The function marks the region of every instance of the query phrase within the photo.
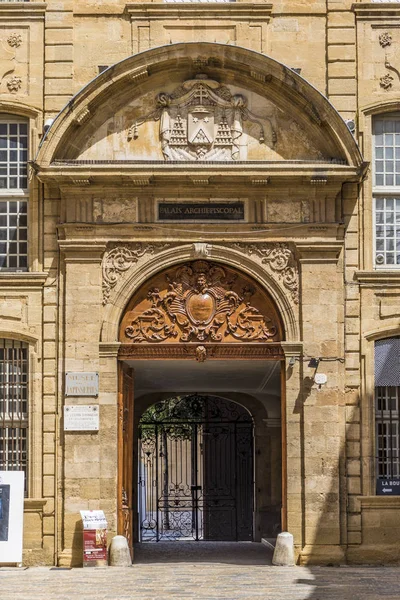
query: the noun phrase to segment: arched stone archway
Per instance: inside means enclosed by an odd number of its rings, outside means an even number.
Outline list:
[[[248,538],[260,540],[261,535],[273,536],[280,524],[282,461],[280,428],[268,432],[268,422],[280,426],[281,380],[281,366],[284,356],[281,346],[285,336],[283,322],[274,301],[261,285],[242,271],[208,260],[191,260],[163,270],[154,275],[135,292],[125,308],[119,327],[121,376],[120,381],[120,414],[125,415],[120,425],[119,464],[121,501],[119,511],[120,532],[132,540],[139,537],[138,524],[132,535],[132,514],[136,512],[137,500],[131,478],[136,469],[131,458],[134,451],[138,417],[134,418],[133,380],[137,396],[142,396],[149,384],[153,389],[153,395],[148,388],[147,393],[151,398],[181,395],[186,391],[201,392],[204,397],[236,397],[233,401],[241,404],[241,392],[245,400],[254,391],[253,406],[258,406],[258,419],[256,423],[256,451],[259,456],[263,447],[263,458],[257,458],[256,465],[257,488],[255,517],[246,525]],[[278,416],[268,421],[268,393],[264,388],[269,383],[270,404]],[[246,468],[245,480],[253,481],[252,462]],[[235,531],[236,540],[245,534]],[[211,536],[212,527],[208,525],[208,531],[205,535]],[[247,506],[247,514],[252,514],[253,509]],[[165,502],[166,491],[159,502]],[[224,373],[227,381],[220,383]],[[232,465],[238,463],[233,456]],[[200,534],[196,528],[196,540]]]

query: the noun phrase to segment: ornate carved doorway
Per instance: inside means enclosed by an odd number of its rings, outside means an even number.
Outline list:
[[[209,261],[193,261],[159,273],[138,290],[132,298],[121,321],[119,361],[127,367],[149,372],[150,385],[155,385],[156,373],[164,373],[154,390],[164,392],[163,400],[178,402],[177,408],[172,411],[160,399],[152,413],[146,413],[137,429],[140,442],[132,440],[134,429],[130,430],[125,417],[133,414],[133,395],[126,389],[120,392],[120,408],[121,422],[119,460],[120,488],[120,513],[126,521],[120,520],[120,533],[134,532],[130,539],[152,540],[173,539],[253,540],[253,490],[254,486],[253,421],[248,411],[235,402],[221,399],[216,389],[208,388],[197,371],[217,373],[220,366],[231,364],[230,372],[245,380],[251,380],[251,365],[258,364],[258,374],[264,376],[266,363],[272,371],[284,359],[281,342],[284,338],[281,320],[272,298],[253,280],[239,271]],[[169,383],[176,388],[162,388],[162,382],[170,369],[176,374]],[[138,455],[135,459],[138,471],[128,461],[126,447],[131,454],[138,447]],[[132,506],[137,506],[136,523],[132,522]],[[198,403],[196,410],[187,410],[191,402]],[[181,394],[183,381],[188,386],[185,394]],[[274,370],[277,377],[280,398],[279,371]],[[179,392],[165,396],[169,389]],[[179,370],[168,368],[179,363]],[[235,384],[232,380],[231,392],[235,393]],[[277,513],[282,508],[275,503]],[[197,383],[191,385],[191,376]],[[275,446],[281,446],[276,437]]]
[[[253,419],[246,409],[231,401],[217,397],[194,394],[167,399],[147,409],[141,419],[139,429],[139,474],[138,481],[140,542],[179,540],[248,541],[253,540]]]

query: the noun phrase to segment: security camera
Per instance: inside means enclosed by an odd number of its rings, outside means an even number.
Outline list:
[[[45,134],[54,122],[54,119],[47,119],[44,124],[44,127],[43,127]]]

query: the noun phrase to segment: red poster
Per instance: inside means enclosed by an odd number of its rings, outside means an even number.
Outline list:
[[[83,530],[83,544],[84,566],[96,566],[100,564],[107,564],[107,529],[95,529],[91,530]]]

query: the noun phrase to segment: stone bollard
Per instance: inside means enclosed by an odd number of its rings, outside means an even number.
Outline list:
[[[128,567],[132,566],[132,562],[129,548],[127,540],[124,536],[118,535],[113,537],[110,546],[110,566],[121,567]]]
[[[278,535],[274,552],[272,561],[272,565],[277,566],[295,566],[294,553],[294,548],[293,535],[287,532],[283,532]]]

